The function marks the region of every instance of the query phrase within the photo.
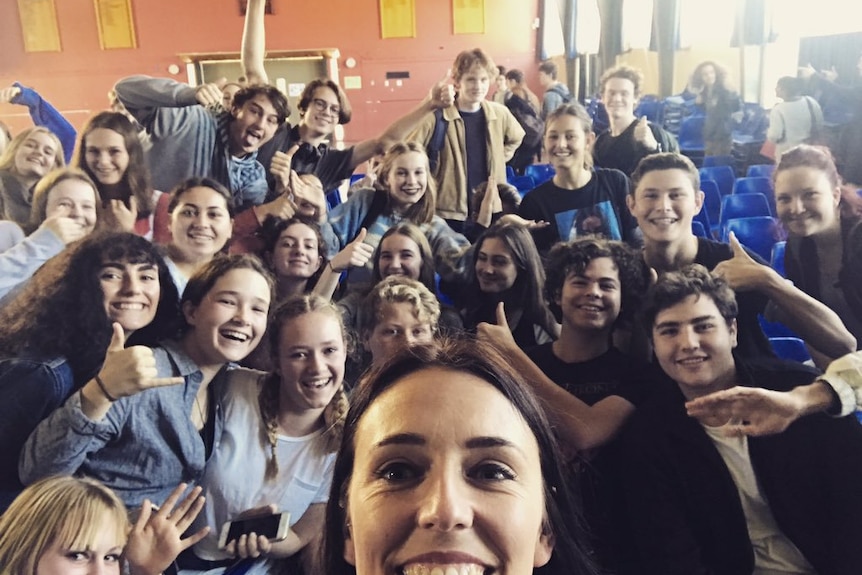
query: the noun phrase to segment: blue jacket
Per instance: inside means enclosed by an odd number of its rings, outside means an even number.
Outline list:
[[[0,512],[5,509],[23,488],[18,476],[18,461],[21,450],[28,437],[40,422],[51,414],[77,388],[71,366],[64,357],[47,360],[31,358],[0,359]]]
[[[45,127],[57,136],[63,147],[64,157],[67,164],[71,162],[77,134],[75,129],[62,114],[46,101],[35,91],[16,82],[12,84],[20,89],[20,93],[12,99],[11,103],[27,106],[34,125]]]
[[[203,377],[196,364],[173,342],[167,341],[154,350],[158,377],[183,376],[185,384],[149,389],[116,401],[101,421],[91,421],[81,411],[80,394],[75,393],[36,428],[26,442],[19,461],[19,473],[25,485],[47,476],[61,474],[79,474],[97,479],[112,488],[128,507],[138,507],[145,498],[160,504],[180,482],[196,483],[202,474],[207,456],[205,444],[189,415],[194,407],[195,398]],[[222,385],[226,372],[225,368],[213,379],[214,435],[217,446],[222,430],[222,413],[216,387]]]

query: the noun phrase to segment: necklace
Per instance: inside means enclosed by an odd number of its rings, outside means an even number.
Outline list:
[[[200,420],[200,427],[203,428],[205,424],[206,420],[205,413],[200,402],[197,394],[195,397],[195,402]]]

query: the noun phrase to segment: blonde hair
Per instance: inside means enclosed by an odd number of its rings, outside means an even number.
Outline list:
[[[68,476],[56,476],[41,480],[29,486],[16,498],[0,519],[0,575],[35,575],[38,563],[51,546],[57,545],[64,549],[86,549],[104,532],[112,526],[116,531],[117,547],[125,547],[129,526],[126,507],[113,491],[95,480]]]
[[[328,300],[314,294],[306,294],[289,298],[275,310],[267,330],[273,364],[278,365],[279,343],[283,327],[292,320],[309,313],[320,312],[329,314],[338,323],[345,346],[345,357],[349,349],[349,341],[338,309]],[[277,450],[280,377],[278,373],[271,373],[264,380],[258,398],[262,422],[261,431],[263,445],[269,447],[270,453],[265,472],[266,481],[276,479],[278,472]],[[344,423],[349,406],[346,394],[342,384],[341,388],[335,393],[323,412],[324,428],[322,447],[323,454],[337,451],[341,441]]]
[[[55,134],[45,127],[37,126],[22,131],[11,140],[3,152],[0,156],[0,170],[9,170],[15,173],[15,157],[19,148],[22,146],[25,140],[34,134],[41,133],[47,134],[52,140],[56,147],[54,161],[51,169],[57,169],[65,167],[64,150],[61,142]]]
[[[433,334],[437,332],[440,313],[440,305],[435,295],[425,285],[420,282],[404,276],[391,276],[384,279],[374,286],[365,299],[357,314],[358,332],[365,337],[371,333],[382,319],[383,308],[384,304],[409,303],[413,309],[414,316],[421,321],[427,321],[431,326]]]
[[[426,148],[420,143],[413,141],[395,143],[386,153],[382,161],[379,177],[379,181],[385,188],[389,197],[391,197],[389,177],[396,159],[409,153],[419,153],[424,159],[424,166],[427,174],[426,183],[426,190],[422,197],[405,212],[404,217],[411,222],[418,225],[430,223],[433,219],[436,211],[436,197],[437,193],[435,180],[431,174]]]
[[[96,206],[101,206],[101,198],[97,187],[91,178],[83,171],[76,168],[68,167],[51,171],[38,181],[34,189],[29,223],[28,234],[34,231],[47,219],[47,206],[50,193],[57,185],[67,180],[77,180],[89,185],[93,191]]]

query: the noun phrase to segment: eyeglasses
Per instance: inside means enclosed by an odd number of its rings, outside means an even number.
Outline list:
[[[317,110],[323,112],[328,110],[331,114],[336,116],[340,115],[341,110],[340,106],[333,104],[331,105],[323,99],[316,98],[312,99],[312,103]]]

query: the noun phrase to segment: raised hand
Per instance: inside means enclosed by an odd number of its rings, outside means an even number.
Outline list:
[[[59,212],[45,219],[39,228],[44,228],[53,232],[65,245],[87,236],[88,232],[80,222],[68,216],[71,209],[66,206],[59,206]]]
[[[481,340],[493,344],[499,349],[504,352],[518,348],[508,324],[505,312],[504,303],[500,302],[497,306],[496,311],[496,325],[485,322],[482,322],[477,325],[477,337]]]
[[[203,539],[209,532],[208,526],[185,538],[181,537],[202,510],[205,500],[201,495],[202,487],[196,487],[181,501],[176,504],[188,485],[184,483],[178,486],[155,513],[152,505],[148,500],[144,500],[137,519],[129,535],[128,542],[124,550],[124,557],[128,561],[131,575],[159,575],[167,569],[180,553]]]
[[[21,91],[19,87],[15,86],[10,86],[5,88],[0,89],[0,103],[11,103],[12,99],[19,95]]]
[[[731,231],[729,241],[733,254],[731,259],[720,262],[713,270],[714,274],[726,280],[732,289],[744,291],[749,290],[757,290],[763,283],[766,276],[772,269],[755,261],[745,250]]]
[[[113,335],[106,354],[105,361],[99,374],[108,395],[116,399],[133,395],[147,389],[184,383],[184,377],[159,377],[156,367],[155,357],[152,349],[145,346],[136,346],[125,348],[125,335],[122,327],[119,323],[113,322]]]
[[[363,242],[367,235],[367,230],[363,227],[357,235],[355,239],[348,244],[331,259],[329,264],[334,272],[339,273],[351,267],[361,267],[365,265],[373,255],[374,248],[368,244]]]
[[[806,66],[802,66],[798,67],[797,74],[801,79],[806,80],[810,78],[816,74],[816,70],[809,62]]]
[[[493,214],[502,212],[502,202],[500,196],[498,187],[495,179],[492,174],[487,180],[485,194],[482,199],[477,217],[477,223],[486,228],[490,226],[493,219]]]
[[[124,201],[117,199],[110,200],[106,208],[102,210],[102,216],[105,226],[112,231],[133,232],[137,217],[138,212],[137,205],[137,200],[133,195],[129,199],[129,204],[128,208]]]
[[[277,151],[273,156],[270,166],[270,172],[276,177],[277,183],[277,191],[282,194],[290,188],[290,176],[292,169],[292,159],[299,148],[299,144],[295,144],[286,152]]]
[[[295,171],[291,170],[290,179],[290,188],[296,211],[307,217],[313,218],[322,223],[326,218],[327,211],[325,193],[323,189],[322,184],[318,178],[310,174],[299,176]]]
[[[803,407],[794,395],[787,393],[758,388],[742,387],[738,386],[701,397],[686,403],[688,415],[702,421],[707,421],[720,425],[727,424],[723,431],[727,436],[739,436],[746,435],[755,436],[781,433],[803,413]]]
[[[220,78],[217,82],[201,84],[195,88],[195,97],[198,103],[207,108],[223,108],[223,96],[222,87],[227,83],[227,78]]]
[[[504,214],[498,221],[499,224],[509,224],[518,225],[526,228],[529,230],[535,230],[542,229],[549,226],[551,223],[541,220],[528,220],[516,214]]]
[[[641,116],[637,121],[634,131],[634,139],[646,148],[650,150],[657,149],[658,143],[649,127],[646,116]]]
[[[434,108],[446,108],[454,103],[455,95],[454,85],[452,83],[451,70],[447,70],[446,74],[433,86],[429,94],[431,103]]]

